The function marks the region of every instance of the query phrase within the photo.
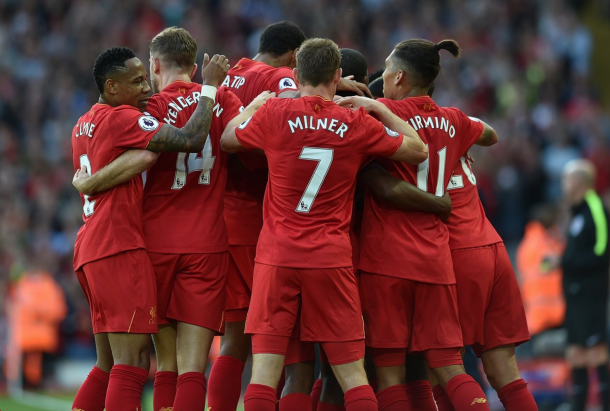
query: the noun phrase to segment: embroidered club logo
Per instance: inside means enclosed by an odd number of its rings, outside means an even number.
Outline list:
[[[475,398],[471,404],[471,406],[477,404],[483,404],[487,403],[487,400],[484,398]]]
[[[150,310],[151,319],[149,320],[149,324],[157,324],[157,319],[156,306],[152,306]]]
[[[238,130],[239,128],[240,130],[245,128],[251,120],[252,118],[251,116],[250,118],[243,122],[238,126]]]
[[[279,89],[280,91],[286,89],[295,89],[297,88],[296,84],[292,78],[286,77],[287,78],[282,78],[279,83]]]
[[[387,127],[384,126],[387,134],[391,137],[398,137],[400,134],[392,130]]]
[[[141,129],[145,131],[153,131],[159,128],[159,123],[154,117],[148,116],[142,116],[138,119],[138,123]]]

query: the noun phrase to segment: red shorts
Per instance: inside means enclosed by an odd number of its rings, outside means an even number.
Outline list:
[[[222,253],[200,254],[167,254],[149,253],[157,277],[158,308],[159,324],[166,324],[171,319],[186,323],[192,324],[218,332],[223,331],[223,326],[225,302],[225,284],[227,268],[229,257],[228,252]]]
[[[137,249],[127,251],[85,264],[75,273],[89,303],[94,334],[103,333],[156,333],[158,329],[157,322],[157,297],[155,281],[155,274],[147,253],[144,249]]]
[[[459,347],[463,346],[457,310],[456,286],[423,283],[410,280],[368,273],[360,271],[360,291],[366,331],[366,345],[375,348],[408,348],[409,352],[420,352],[429,350]]]
[[[452,256],[457,285],[457,293],[460,321],[465,346],[470,344],[479,358],[483,352],[499,346],[511,344],[518,345],[530,339],[524,308],[518,284],[509,258],[503,243],[499,243],[487,246],[467,249],[452,250]]]
[[[318,342],[363,340],[364,334],[360,302],[356,278],[351,267],[343,268],[311,269],[300,269],[272,266],[255,263],[252,299],[246,323],[245,333],[288,337],[292,336],[297,317],[300,321],[300,340]]]
[[[226,309],[225,320],[228,322],[236,322],[245,321],[250,303],[254,265],[254,260],[256,252],[256,245],[252,246],[230,246],[230,258],[226,284]]]

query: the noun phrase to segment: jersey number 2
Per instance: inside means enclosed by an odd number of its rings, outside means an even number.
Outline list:
[[[310,180],[296,208],[296,212],[303,213],[309,213],[331,165],[334,153],[333,149],[318,148],[304,147],[298,159],[319,161]]]
[[[84,200],[83,211],[86,217],[90,216],[94,213],[94,209],[95,201],[90,201],[88,195],[84,195]],[[86,166],[88,174],[91,175],[93,174],[88,156],[85,154],[80,156],[80,167]]]
[[[201,171],[198,182],[198,184],[209,185],[210,183],[210,170],[213,168],[216,156],[212,156],[212,148],[210,136],[208,136],[203,151],[200,153],[178,153],[176,165],[176,170],[173,184],[171,188],[173,190],[179,190],[183,188],[186,183],[187,175],[192,172]],[[188,161],[185,161],[187,157],[188,154]]]

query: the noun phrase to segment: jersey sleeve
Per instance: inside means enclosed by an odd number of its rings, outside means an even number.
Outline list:
[[[286,68],[279,68],[270,79],[269,87],[271,92],[275,92],[278,96],[282,93],[288,91],[298,91],[298,87],[295,81],[291,70]]]
[[[267,123],[267,103],[260,107],[252,117],[241,124],[235,129],[235,134],[238,140],[245,149],[265,149],[265,136],[268,134],[266,125]]]
[[[112,143],[115,148],[127,149],[131,148],[144,149],[147,147],[149,142],[161,126],[158,120],[152,116],[141,112],[135,108],[129,107],[119,108],[114,114],[114,119],[112,120],[111,133]]]
[[[219,103],[223,109],[223,112],[221,117],[223,129],[224,130],[230,121],[240,113],[243,109],[243,105],[240,99],[234,94],[230,90],[223,88],[224,89],[222,93],[220,93]]]
[[[395,154],[402,144],[404,136],[403,135],[384,126],[382,123],[365,113],[362,107],[363,115],[359,130],[365,134],[360,138],[366,142],[364,154],[381,157],[389,157]]]
[[[459,123],[460,136],[463,136],[460,140],[460,153],[461,155],[465,154],[480,137],[484,130],[483,122],[473,117],[467,117],[464,113],[457,109],[453,109],[458,117]]]
[[[145,111],[144,112],[157,119],[162,120],[167,112],[167,106],[163,100],[160,97],[159,99],[158,94],[150,97]]]

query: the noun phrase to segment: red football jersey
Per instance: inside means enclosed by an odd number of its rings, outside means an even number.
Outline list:
[[[360,269],[369,272],[429,283],[450,284],[455,282],[448,242],[449,236],[447,228],[435,214],[412,212],[407,213],[390,207],[377,201],[373,196],[367,195],[362,229]],[[429,159],[417,166],[386,160],[380,161],[394,177],[402,179],[432,194],[442,196],[451,176],[451,172],[459,160],[482,134],[483,128],[482,123],[473,121],[456,108],[439,108],[429,96],[423,96],[396,101],[384,99],[378,100],[387,106],[390,110],[413,126],[429,149]]]
[[[260,108],[254,116],[236,129],[236,136],[246,149],[264,149],[269,165],[269,177],[264,202],[264,224],[258,243],[256,261],[263,264],[296,268],[331,268],[352,266],[352,253],[349,235],[356,175],[363,162],[371,156],[392,156],[402,144],[402,135],[386,129],[382,124],[366,114],[363,109],[354,111],[339,107],[335,103],[316,96],[310,96],[297,99],[271,99]]]
[[[446,224],[449,230],[449,245],[451,250],[478,247],[494,244],[503,241],[487,218],[476,187],[476,179],[470,163],[467,158],[463,156],[453,172],[448,187],[452,203],[452,213]]]
[[[239,156],[248,169],[238,164],[230,169],[225,198],[225,217],[229,238],[229,245],[256,245],[262,226],[262,207],[265,188],[268,176],[266,161],[264,156],[254,153],[240,152]],[[270,90],[278,95],[285,91],[298,91],[297,86],[293,79],[292,70],[287,67],[277,68],[245,58],[242,58],[234,67],[230,69],[223,85],[228,87],[242,102],[245,107],[257,96],[264,91]]]
[[[145,247],[142,223],[142,180],[139,176],[110,190],[91,196],[82,195],[84,225],[79,230],[75,244],[74,269],[78,269],[84,264],[129,250]],[[157,120],[140,112],[137,108],[125,105],[114,107],[104,104],[95,104],[87,113],[80,117],[72,133],[72,144],[73,164],[75,171],[85,164],[89,173],[93,174],[118,157],[125,151],[132,148],[145,149],[149,142],[160,126]]]
[[[220,149],[220,137],[228,122],[238,114],[242,105],[240,100],[223,86],[217,92],[209,135],[203,150],[198,153],[179,153],[173,152],[161,153],[155,165],[148,171],[144,192],[143,214],[145,239],[148,251],[163,254],[185,254],[216,253],[228,250],[226,227],[223,216],[224,202],[224,194],[227,178],[228,155]],[[201,84],[177,81],[172,83],[149,99],[147,112],[165,123],[181,128],[186,124],[197,107],[201,89]]]

